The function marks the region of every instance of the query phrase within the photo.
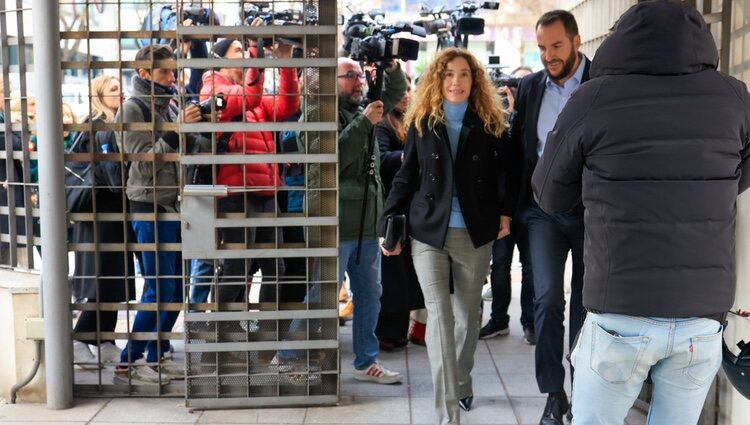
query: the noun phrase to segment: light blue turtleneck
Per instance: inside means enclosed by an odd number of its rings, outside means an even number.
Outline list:
[[[446,128],[448,135],[452,157],[455,170],[455,163],[463,120],[468,104],[468,100],[461,103],[455,104],[444,100],[443,105],[446,122]],[[454,180],[452,183],[453,187],[452,196],[451,212],[449,222],[449,227],[454,228],[465,228],[466,226],[460,207]]]

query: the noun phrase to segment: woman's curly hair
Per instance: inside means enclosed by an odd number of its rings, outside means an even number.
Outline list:
[[[425,130],[422,126],[423,120],[427,118],[427,126],[429,130],[434,131],[437,125],[445,123],[442,88],[443,79],[448,63],[459,57],[463,57],[468,63],[471,71],[472,83],[469,99],[469,106],[476,111],[483,123],[485,132],[498,137],[508,128],[508,112],[501,106],[502,102],[488,76],[484,67],[473,54],[466,50],[455,48],[449,48],[440,51],[419,79],[414,97],[404,119],[405,128],[414,125],[418,134],[422,137]]]

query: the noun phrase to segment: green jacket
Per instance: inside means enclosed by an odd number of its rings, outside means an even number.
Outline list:
[[[362,107],[353,106],[339,100],[338,114],[339,118],[338,141],[339,167],[339,240],[357,240],[363,204],[364,184],[368,181],[368,196],[364,226],[363,239],[374,239],[376,235],[376,223],[383,209],[383,187],[380,176],[380,155],[377,141],[374,140],[374,127],[362,113]],[[390,112],[405,94],[406,82],[403,72],[400,68],[393,72],[385,72],[384,88],[382,98],[384,105],[384,114]],[[367,161],[368,140],[372,142],[374,162],[373,178],[367,171],[366,166],[372,161]]]

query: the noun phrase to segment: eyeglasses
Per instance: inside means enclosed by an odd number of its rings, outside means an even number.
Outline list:
[[[364,80],[366,78],[365,74],[359,73],[352,71],[348,71],[344,74],[336,76],[339,78],[344,78],[350,81],[360,80]]]

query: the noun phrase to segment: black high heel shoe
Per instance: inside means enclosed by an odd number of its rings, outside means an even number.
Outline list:
[[[460,408],[467,412],[471,409],[472,404],[473,400],[473,396],[469,396],[459,400],[459,404]]]

